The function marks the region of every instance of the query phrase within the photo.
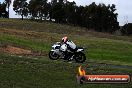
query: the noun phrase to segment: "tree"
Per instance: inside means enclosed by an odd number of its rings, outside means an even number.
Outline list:
[[[119,29],[119,24],[117,20],[117,15],[119,14],[115,13],[116,8],[115,10],[115,6],[114,4],[106,6],[107,5],[103,4],[96,5],[94,1],[93,3],[88,6],[85,7],[83,11],[81,11],[83,16],[82,17],[83,26],[89,28],[96,30],[94,31],[104,32],[108,32],[112,33],[118,29]]]
[[[84,7],[82,6],[78,6],[80,7],[76,7],[76,11],[75,13],[76,21],[75,19],[76,25],[83,26],[83,15]]]
[[[74,24],[75,25],[76,16],[75,15],[76,3],[74,1],[72,2],[67,1],[65,4],[64,11],[65,9],[65,17],[66,23],[70,24]]]
[[[5,3],[7,8],[8,8],[8,19],[9,17],[9,9],[11,2],[11,0],[5,0],[4,3]]]
[[[129,35],[127,36],[132,35],[132,23],[126,23],[121,29],[121,31],[123,35]]]
[[[104,32],[108,32],[112,33],[118,29],[119,29],[119,21],[118,23],[117,18],[118,14],[114,12],[117,10],[116,9],[114,4],[106,6],[105,4],[98,4],[98,5],[94,2],[87,6],[77,6],[75,2],[70,2],[66,0],[50,0],[52,1],[48,3],[48,0],[30,0],[29,5],[26,1],[28,0],[14,0],[13,7],[15,8],[13,8],[15,12],[22,16],[22,20],[23,18],[23,16],[30,16],[36,20],[37,19],[41,20],[45,20],[49,19],[50,21],[54,21],[57,23],[66,23],[71,25],[75,25],[88,28],[89,29],[94,29],[95,31]]]
[[[17,14],[22,16],[22,21],[24,16],[28,16],[28,3],[26,1],[28,0],[14,0],[13,5],[13,9]]]
[[[49,9],[49,3],[48,5],[47,0],[31,0],[29,3],[29,11],[30,15],[34,18],[38,18],[42,20],[47,18]]]
[[[63,0],[61,0],[58,2],[55,1],[57,0],[53,0],[51,6],[50,12],[49,15],[50,13],[50,18],[53,19],[55,19],[55,22],[58,23],[64,23],[65,21],[65,14],[64,3],[61,1]]]
[[[4,3],[1,4],[0,2],[0,17],[4,18],[8,18],[9,16],[8,12],[6,10],[6,4]]]

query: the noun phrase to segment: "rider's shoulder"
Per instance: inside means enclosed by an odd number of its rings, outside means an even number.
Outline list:
[[[70,40],[66,41],[69,42],[73,42]]]

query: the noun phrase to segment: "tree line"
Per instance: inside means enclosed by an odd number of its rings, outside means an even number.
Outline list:
[[[51,0],[51,2],[49,2],[46,0],[30,0],[28,4],[27,0],[14,0],[13,5],[14,8],[13,8],[15,12],[22,16],[22,20],[24,16],[25,17],[29,17],[33,19],[46,20],[53,21],[57,23],[64,23],[66,24],[79,26],[93,29],[97,31],[104,32],[109,32],[111,33],[118,29],[119,29],[119,24],[117,20],[117,18],[118,14],[116,12],[115,14],[116,8],[114,4],[106,6],[105,4],[101,4],[97,5],[94,1],[92,4],[85,6],[77,6],[75,2],[70,2],[66,0]]]
[[[120,32],[121,30],[122,35],[128,35],[126,36],[132,35],[132,23],[126,23],[125,25],[121,27]]]
[[[70,2],[66,0],[51,0],[49,3],[48,0],[30,0],[29,2],[26,0],[14,0],[13,5],[13,9],[19,16],[20,14],[23,20],[24,16],[26,18],[37,20],[46,20],[62,24],[67,24],[77,26],[85,27],[89,29],[92,29],[96,31],[103,32],[107,32],[112,33],[115,31],[119,29],[119,21],[118,23],[117,18],[118,14],[114,11],[116,11],[116,7],[114,4],[110,5],[106,5],[102,3],[98,4],[98,5],[94,2],[89,5],[83,6],[77,6],[75,1],[71,2]],[[9,18],[9,7],[11,0],[5,0],[5,7],[7,7],[8,9],[8,16]]]

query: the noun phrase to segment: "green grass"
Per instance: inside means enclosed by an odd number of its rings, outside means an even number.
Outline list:
[[[78,46],[82,46],[86,47],[86,55],[88,59],[99,60],[107,60],[108,62],[111,61],[118,61],[122,63],[125,63],[131,65],[132,59],[132,43],[128,41],[118,40],[109,39],[103,38],[97,38],[91,37],[87,39],[84,35],[83,39],[82,37],[76,37],[73,35],[72,37],[70,34],[70,37],[74,40],[72,41],[76,40],[75,41]],[[36,38],[37,37],[31,38],[26,37],[17,35],[1,34],[0,36],[0,40],[3,42],[7,42],[5,43],[15,45],[17,46],[34,50],[48,51],[47,52],[51,49],[52,42],[61,41],[59,40],[62,35],[49,33],[42,33],[41,31],[41,35],[43,36]],[[52,39],[49,39],[53,36],[51,35],[56,35],[56,37],[53,37],[53,41]],[[48,36],[47,38],[44,36]],[[38,32],[37,33],[38,35]]]
[[[93,84],[87,84],[81,85],[77,84],[76,80],[77,68],[80,64],[74,63],[72,63],[72,64],[60,61],[52,61],[45,57],[34,60],[33,58],[29,58],[23,57],[21,58],[16,56],[12,56],[1,54],[0,55],[0,71],[1,69],[0,76],[0,87],[3,88],[89,88],[87,87],[94,88],[110,88],[114,87],[119,88],[128,88],[132,87],[132,85],[130,84],[113,84],[115,85],[107,84],[97,84],[99,85]],[[91,67],[94,65],[90,64],[89,64],[86,70],[87,72],[87,74],[95,74],[99,73],[99,74],[103,73],[103,74],[107,73],[121,74],[130,74],[132,71],[132,70],[122,69],[114,69],[105,66],[105,68],[104,70],[104,66],[96,67]],[[86,66],[88,64],[83,64],[83,66]]]
[[[127,41],[117,40],[102,38],[87,38],[89,39],[83,38],[84,39],[80,38],[81,39],[77,38],[79,39],[77,40],[79,44],[86,47],[87,49],[86,54],[89,59],[100,60],[108,60],[108,62],[111,61],[116,61],[125,62],[131,64],[132,60],[131,57],[132,59],[132,43]]]
[[[119,65],[128,65],[132,66],[132,41],[132,37],[122,36],[118,36],[107,34],[89,31],[84,28],[69,26],[46,22],[40,23],[30,21],[26,20],[22,21],[17,19],[0,19],[0,46],[6,45],[10,45],[19,47],[27,49],[41,51],[45,51],[47,54],[51,48],[51,45],[55,42],[60,41],[63,36],[67,35],[72,40],[79,46],[82,46],[86,48],[86,49],[85,53],[87,57],[87,61],[85,63],[81,64],[74,63],[70,64],[71,63],[64,62],[61,60],[55,61],[49,60],[48,56],[42,57],[44,56],[38,57],[27,57],[11,56],[7,54],[3,53],[0,53],[0,88],[130,88],[132,87],[132,83],[126,84],[89,84],[81,85],[77,84],[76,80],[77,68],[78,66],[83,65],[84,67],[88,65],[87,69],[86,67],[87,74],[128,74],[132,75],[132,69],[126,68],[114,68],[109,66],[103,65],[102,66],[98,65],[94,65],[94,63],[90,63],[88,62],[105,63],[109,63]]]
[[[0,36],[1,43],[2,42],[3,42],[7,44],[14,45],[21,47],[30,49],[34,50],[38,50],[45,51],[49,50],[50,45],[51,44],[42,42],[31,40],[33,39],[28,39],[28,40],[23,38],[15,37],[17,36],[7,35],[4,35]]]

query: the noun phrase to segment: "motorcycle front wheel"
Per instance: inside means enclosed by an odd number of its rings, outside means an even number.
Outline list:
[[[52,60],[57,60],[59,57],[59,55],[55,53],[53,52],[55,51],[50,51],[49,54],[49,58]]]
[[[81,52],[77,53],[75,56],[75,60],[77,63],[81,63],[85,62],[86,58],[85,54]]]

